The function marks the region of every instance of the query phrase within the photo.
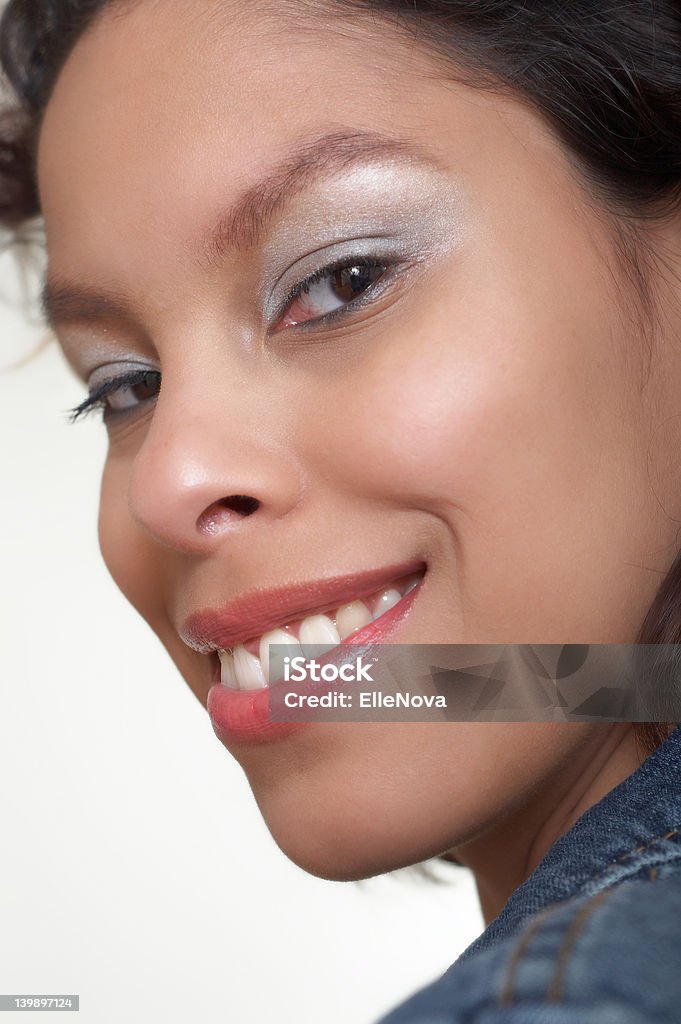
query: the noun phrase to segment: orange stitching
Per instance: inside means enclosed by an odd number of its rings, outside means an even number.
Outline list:
[[[509,961],[499,997],[499,1005],[509,1006],[513,1003],[515,982],[520,963],[534,936],[550,912],[563,904],[566,900],[561,900],[541,910],[521,934]],[[572,948],[579,932],[593,909],[616,886],[612,886],[597,893],[579,913],[573,921],[557,957],[557,967],[549,987],[548,998],[552,1000],[560,998],[562,987],[566,958]],[[599,874],[589,879],[589,883],[596,881],[607,873],[608,869],[617,864],[625,862],[629,858],[648,849],[660,841],[673,838],[681,833],[681,824],[662,836],[653,837],[648,843],[636,847],[608,863]],[[653,881],[657,877],[658,867],[650,868],[650,877]]]
[[[548,988],[546,997],[549,1002],[556,1002],[560,1000],[563,994],[568,963],[576,945],[579,935],[591,915],[598,906],[614,889],[602,890],[594,896],[581,908],[572,921],[569,927],[556,957],[554,973]]]
[[[599,874],[592,877],[587,881],[591,882],[596,881],[604,875],[613,866],[624,862],[636,854],[646,851],[657,843],[671,838],[678,835],[681,831],[681,825],[676,827],[664,835],[652,838],[648,843],[638,846],[614,859],[607,864]]]
[[[507,965],[506,971],[499,997],[499,1006],[511,1006],[514,998],[514,989],[518,967],[532,940],[548,915],[559,905],[553,904],[542,909],[521,934]]]

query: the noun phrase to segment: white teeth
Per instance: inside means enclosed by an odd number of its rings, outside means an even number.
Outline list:
[[[241,644],[234,649],[234,668],[240,690],[254,690],[263,688],[267,685],[264,673],[259,659],[245,649]]]
[[[373,621],[373,617],[367,605],[361,601],[357,600],[339,608],[336,614],[336,625],[340,638],[344,639],[358,629],[369,624]]]
[[[296,637],[290,628],[278,628],[265,633],[259,640],[259,657],[251,653],[241,643],[233,650],[219,650],[221,683],[226,687],[239,690],[257,690],[267,687],[270,682],[276,682],[284,677],[283,657],[316,657],[334,648],[353,633],[369,624],[394,607],[422,581],[422,573],[408,578],[408,582],[402,584],[402,592],[394,587],[388,588],[376,596],[369,606],[368,600],[356,600],[339,607],[334,615],[314,614],[302,620]],[[286,646],[286,652],[273,654],[270,667],[270,645]]]
[[[332,620],[327,615],[313,615],[303,620],[299,629],[299,639],[303,647],[303,652],[308,656],[319,656],[326,651],[331,649],[340,643],[340,635]],[[308,644],[314,646],[314,650],[308,653],[305,649]]]
[[[263,635],[260,641],[259,653],[260,663],[266,680],[268,684],[273,680],[284,679],[284,664],[283,660],[284,656],[294,657],[302,654],[302,649],[295,636],[282,629],[275,629]],[[275,652],[271,655],[272,663],[272,673],[270,673],[270,644],[281,645],[287,645],[287,654]]]
[[[374,620],[395,606],[401,600],[402,596],[397,589],[389,589],[381,593],[379,597],[375,600],[373,608],[373,616]]]
[[[239,685],[234,668],[234,660],[231,652],[223,650],[218,651],[221,669],[221,683],[225,686],[232,689],[239,689]]]

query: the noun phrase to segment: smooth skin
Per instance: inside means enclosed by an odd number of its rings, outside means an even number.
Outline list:
[[[121,393],[131,408],[107,419],[109,446],[101,492],[100,541],[106,564],[120,588],[160,638],[198,699],[205,704],[210,682],[209,659],[185,647],[178,633],[187,614],[253,590],[423,559],[429,571],[413,612],[395,640],[406,643],[631,643],[674,555],[681,502],[678,485],[678,397],[681,392],[678,225],[664,222],[649,230],[669,270],[657,272],[655,337],[645,333],[633,285],[617,257],[613,226],[540,116],[519,99],[454,82],[424,46],[381,19],[343,16],[323,5],[143,0],[106,9],[69,56],[46,110],[37,166],[52,284],[100,293],[107,299],[79,312],[74,301],[55,304],[54,326],[69,362],[86,382],[134,364],[162,371],[161,394]],[[360,878],[450,851],[473,870],[487,921],[576,818],[641,763],[630,724],[325,723],[269,744],[233,746],[269,828],[283,851],[306,870],[331,879]],[[429,163],[408,166],[384,156],[307,183],[250,247],[204,255],[209,231],[246,188],[321,133],[361,131],[407,140]],[[369,303],[336,323],[290,326],[269,316],[282,295],[349,240],[381,235],[402,255],[405,269]],[[261,506],[249,517],[214,503],[232,495],[253,495]],[[328,278],[314,315],[334,307]]]

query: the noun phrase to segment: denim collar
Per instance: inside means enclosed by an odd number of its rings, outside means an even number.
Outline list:
[[[578,893],[596,876],[605,872],[610,865],[681,825],[681,724],[635,771],[584,813],[571,828],[552,845],[546,855],[528,878],[511,896],[500,913],[458,959],[456,964],[511,935],[529,918],[544,908]]]

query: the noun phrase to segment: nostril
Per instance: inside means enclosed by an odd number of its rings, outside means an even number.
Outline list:
[[[253,514],[261,505],[260,501],[250,496],[242,495],[232,495],[214,502],[202,513],[197,522],[197,526],[202,532],[214,533],[222,526],[233,522],[234,514],[244,518]]]
[[[255,512],[260,506],[260,501],[249,496],[241,495],[234,495],[227,498],[224,498],[214,504],[218,506],[229,509],[245,517]]]

